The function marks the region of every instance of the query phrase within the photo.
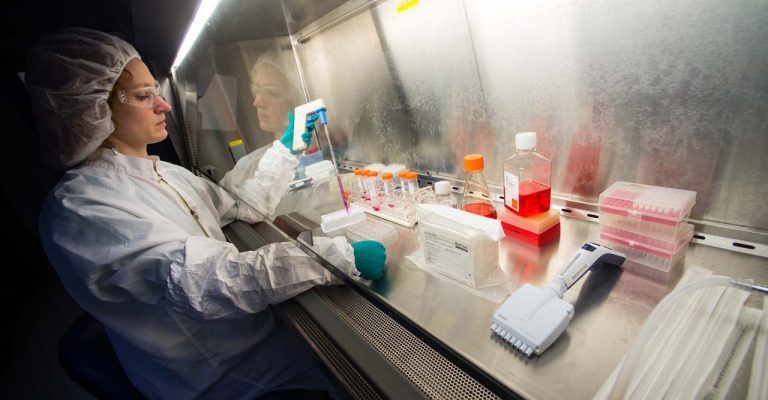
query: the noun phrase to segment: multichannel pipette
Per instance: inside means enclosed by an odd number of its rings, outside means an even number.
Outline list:
[[[512,294],[493,315],[492,320],[491,331],[528,357],[534,354],[540,355],[559,337],[568,325],[574,314],[574,307],[562,299],[564,292],[571,287],[589,270],[603,263],[621,266],[626,258],[623,254],[592,242],[583,244],[576,254],[560,273],[554,278],[546,288],[540,288],[527,283]]]

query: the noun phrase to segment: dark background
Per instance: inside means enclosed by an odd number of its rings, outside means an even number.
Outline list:
[[[60,367],[56,355],[56,345],[60,336],[82,312],[65,292],[42,250],[37,235],[37,218],[43,199],[60,175],[44,167],[37,152],[38,145],[37,134],[30,112],[29,100],[17,73],[25,69],[26,51],[43,35],[66,27],[77,26],[101,30],[121,37],[134,45],[156,75],[166,75],[198,2],[194,0],[5,0],[0,3],[0,34],[2,57],[2,76],[0,82],[0,109],[4,142],[1,148],[2,190],[0,209],[4,229],[2,247],[4,257],[2,287],[0,297],[5,313],[0,368],[0,398],[10,399],[21,398],[92,398],[69,379]]]

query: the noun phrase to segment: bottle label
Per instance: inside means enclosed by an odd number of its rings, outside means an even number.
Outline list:
[[[511,173],[504,171],[504,205],[516,211],[519,211],[519,180],[518,176]]]

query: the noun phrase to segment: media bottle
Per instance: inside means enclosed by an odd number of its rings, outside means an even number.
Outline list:
[[[484,160],[482,154],[469,154],[464,157],[464,168],[466,172],[466,176],[461,205],[462,210],[489,218],[493,219],[497,219],[497,212],[491,201],[489,192],[483,172],[484,166]]]
[[[435,199],[435,203],[449,206],[456,209],[456,200],[452,197],[451,192],[451,183],[448,181],[439,181],[434,183]]]
[[[550,175],[551,165],[550,160],[540,154],[536,150],[536,144],[537,140],[535,132],[525,132],[517,134],[515,138],[516,146],[515,154],[505,160],[503,165],[504,173],[503,181],[504,187],[504,205],[517,214],[524,217],[546,212],[550,209],[551,199],[551,192]]]

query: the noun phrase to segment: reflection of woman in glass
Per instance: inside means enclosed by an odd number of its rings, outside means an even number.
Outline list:
[[[279,139],[288,125],[288,112],[293,110],[300,103],[299,92],[281,66],[275,53],[268,51],[262,55],[254,65],[251,71],[251,87],[254,98],[253,106],[257,111],[260,129],[273,134],[275,139]]]
[[[292,118],[292,111],[300,101],[299,92],[290,77],[294,74],[286,73],[287,69],[281,66],[290,65],[290,61],[283,61],[275,49],[268,49],[260,55],[250,72],[251,90],[254,98],[253,105],[257,112],[260,129],[270,135],[266,140],[267,144],[254,150],[238,162],[239,174],[230,173],[221,180],[219,184],[247,201],[249,197],[244,192],[244,180],[255,172],[259,161],[271,146],[272,141],[281,139],[288,131],[294,129],[288,118]]]

